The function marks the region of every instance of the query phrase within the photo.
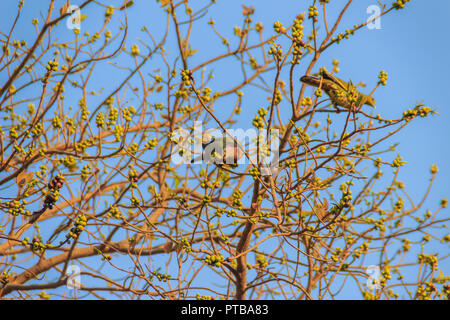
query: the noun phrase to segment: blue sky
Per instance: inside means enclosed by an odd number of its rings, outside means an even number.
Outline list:
[[[323,54],[317,65],[331,68],[331,59],[339,59],[340,78],[366,83],[369,89],[376,85],[380,70],[385,70],[388,74],[387,86],[379,88],[374,95],[377,102],[375,113],[380,113],[384,118],[400,117],[403,111],[414,106],[418,102],[434,107],[440,115],[417,119],[389,141],[388,145],[399,143],[394,156],[399,153],[407,163],[400,171],[399,180],[405,182],[408,192],[415,198],[423,195],[430,177],[429,169],[432,164],[437,164],[439,171],[432,190],[424,207],[433,210],[438,206],[441,199],[450,195],[450,124],[450,102],[449,77],[450,71],[448,23],[450,19],[450,0],[421,1],[413,0],[406,4],[406,9],[392,12],[381,18],[381,29],[364,28],[348,40],[332,47]],[[233,43],[233,26],[242,24],[241,1],[233,0],[219,0],[199,22],[206,27],[193,30],[192,45],[200,53],[192,60],[193,64],[215,54],[220,47],[220,43],[207,28],[207,20],[214,18],[217,28]],[[244,1],[247,6],[255,5],[256,11],[252,17],[254,21],[261,21],[265,27],[264,35],[272,34],[272,24],[277,20],[288,26],[298,13],[307,11],[308,2],[291,0],[277,1]],[[156,36],[163,31],[165,19],[155,1],[136,0],[136,5],[129,9],[129,33],[127,43],[127,49],[139,38],[143,38],[141,27],[145,24]],[[46,13],[44,1],[34,2],[27,0],[22,24],[18,24],[14,38],[25,39],[30,43],[36,37],[30,30],[31,18],[38,17],[41,22]],[[366,20],[369,16],[366,10],[368,6],[376,4],[374,0],[357,0],[344,17],[338,30],[342,31]],[[244,114],[238,122],[243,126],[248,125],[265,98],[257,95],[256,91],[248,90],[243,99]],[[15,14],[17,1],[8,0],[0,6],[0,30],[5,33]],[[226,86],[238,81],[228,65],[214,65],[216,77],[213,82],[219,86]],[[82,32],[95,29],[103,20],[103,11],[97,11],[87,8],[81,12],[89,15],[82,25]],[[107,88],[114,85],[117,79],[108,72],[95,75],[98,86]],[[330,21],[334,20],[337,11],[332,8],[341,8],[346,1],[333,1],[328,12]],[[57,37],[73,37],[73,33],[61,25],[54,31]],[[218,117],[226,119],[228,112],[225,108],[223,114],[218,107]],[[144,71],[150,73],[159,66],[146,65]],[[301,66],[294,77],[299,78],[303,75]],[[66,1],[57,0],[56,9]],[[177,49],[169,43],[168,51]],[[72,1],[74,5],[83,1]],[[443,267],[449,268],[448,261]],[[119,27],[115,24],[111,29]]]

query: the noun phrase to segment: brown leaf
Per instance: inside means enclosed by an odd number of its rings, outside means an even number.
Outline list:
[[[253,14],[255,11],[254,5],[250,8],[244,5],[242,5],[243,10],[242,13],[245,16]]]
[[[362,86],[360,87],[364,88],[366,87],[366,84],[362,82],[360,82],[356,85],[358,86]]]
[[[328,220],[329,212],[328,210],[329,206],[328,202],[326,198],[323,198],[323,202],[322,204],[318,203],[315,207],[314,209],[315,213],[319,219],[323,221],[327,221]]]
[[[63,15],[67,13],[70,6],[69,1],[69,0],[60,8],[60,14]]]
[[[170,2],[170,0],[161,0],[160,3],[161,1],[161,6],[163,6],[163,7],[169,4]]]
[[[326,210],[330,209],[329,208],[329,205],[327,200],[324,196],[323,201],[322,207]]]
[[[130,0],[126,2],[121,6],[123,7],[120,7],[120,10],[124,10],[126,8],[131,7],[134,3],[134,1],[132,0]]]
[[[320,220],[325,221],[326,216],[327,218],[327,213],[328,213],[325,209],[321,207],[317,207],[316,209],[315,207],[315,212],[317,216],[318,216]]]

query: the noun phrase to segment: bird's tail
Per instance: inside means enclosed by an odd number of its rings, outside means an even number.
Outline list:
[[[300,81],[304,83],[315,87],[319,87],[320,85],[320,78],[318,78],[310,76],[302,76],[300,79]]]
[[[42,209],[33,213],[28,222],[30,224],[32,224],[38,220],[41,215],[45,212],[47,208],[44,206]]]

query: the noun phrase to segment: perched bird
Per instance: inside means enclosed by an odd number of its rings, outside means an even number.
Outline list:
[[[33,173],[25,170],[18,174],[16,178],[16,182],[18,189],[17,197],[21,196],[22,192],[26,187],[29,182],[33,179],[34,175]]]
[[[232,137],[226,136],[228,137],[212,137],[212,140],[206,143],[202,143],[203,154],[193,159],[190,163],[197,163],[203,160],[209,163],[221,164],[234,165],[242,158],[243,154],[242,150],[238,145],[236,141]]]
[[[356,88],[351,81],[346,82],[328,73],[325,69],[321,69],[320,73],[321,77],[307,76],[300,77],[300,81],[309,85],[320,88],[330,97],[331,101],[335,107],[340,106],[347,109],[355,110],[365,104],[375,107],[375,99],[356,90]]]

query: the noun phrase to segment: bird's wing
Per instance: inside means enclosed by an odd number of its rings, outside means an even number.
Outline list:
[[[348,89],[348,83],[336,77],[329,73],[325,70],[322,70],[321,73],[323,78],[326,79],[327,79],[335,83],[344,90],[347,91]]]

